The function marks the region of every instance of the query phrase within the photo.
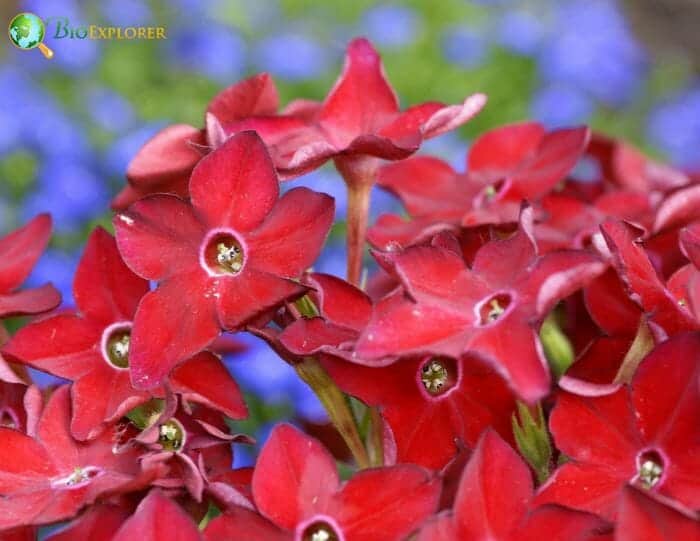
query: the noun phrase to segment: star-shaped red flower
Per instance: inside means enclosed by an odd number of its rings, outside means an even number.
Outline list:
[[[77,270],[74,285],[74,296],[78,311],[62,313],[24,326],[2,350],[10,358],[71,381],[71,399],[73,408],[71,430],[74,437],[81,440],[93,438],[107,425],[116,421],[128,411],[150,399],[152,394],[132,388],[130,376],[132,321],[140,300],[149,290],[148,282],[137,276],[122,261],[113,238],[100,227],[91,234]],[[218,358],[210,353],[201,353],[182,365],[173,375],[171,383],[173,390],[194,401],[217,407],[233,418],[244,418],[247,411],[238,387]],[[222,386],[211,389],[205,378],[215,378]]]
[[[356,541],[371,539],[386,541],[400,540],[416,529],[436,509],[440,490],[439,481],[422,468],[414,465],[403,465],[363,470],[344,483],[340,483],[334,459],[318,442],[289,425],[278,425],[272,432],[259,457],[253,477],[253,493],[256,505],[261,517],[250,512],[234,510],[212,521],[204,534],[208,540],[248,538],[255,532],[254,538],[264,540],[318,539]]]
[[[127,264],[141,277],[159,282],[158,288],[144,297],[137,311],[132,332],[130,359],[132,381],[137,388],[151,388],[158,385],[174,366],[206,347],[223,330],[236,330],[288,300],[303,295],[307,288],[294,281],[316,259],[332,223],[334,207],[331,197],[303,188],[292,189],[279,199],[279,183],[269,156],[260,138],[252,132],[243,132],[232,137],[221,147],[204,158],[195,168],[190,183],[191,205],[174,196],[156,195],[137,202],[114,219],[118,246]]]
[[[605,269],[605,264],[592,254],[581,251],[564,251],[538,256],[532,236],[532,210],[526,207],[522,212],[519,230],[510,238],[491,241],[478,250],[471,268],[467,267],[461,255],[448,248],[436,246],[413,246],[404,251],[383,253],[378,257],[402,283],[405,295],[390,295],[376,305],[371,320],[357,343],[356,351],[358,362],[372,364],[394,356],[425,355],[459,358],[467,351],[484,359],[502,374],[519,396],[528,401],[537,401],[549,391],[549,372],[537,335],[538,325],[558,301],[575,291]]]
[[[697,472],[700,467],[700,430],[696,424],[700,414],[700,390],[698,383],[700,372],[700,334],[684,332],[656,347],[640,365],[631,384],[607,396],[585,397],[561,392],[551,415],[550,427],[557,448],[571,459],[558,469],[543,487],[537,499],[541,503],[551,502],[613,518],[616,514],[622,487],[630,482],[650,491],[668,496],[691,508],[700,508],[700,493]]]
[[[115,452],[116,428],[111,427],[89,443],[81,443],[74,440],[70,433],[70,400],[68,386],[62,386],[53,393],[38,423],[35,438],[9,428],[0,427],[0,494],[3,511],[0,517],[0,530],[25,525],[51,523],[71,518],[83,507],[90,504],[103,495],[124,493],[142,489],[163,473],[162,468],[156,467],[143,470],[139,464],[137,451]]]

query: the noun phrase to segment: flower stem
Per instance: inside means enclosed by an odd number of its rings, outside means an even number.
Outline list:
[[[371,450],[371,462],[373,466],[384,466],[384,443],[383,430],[384,426],[378,407],[369,407],[370,423],[370,430],[368,436],[368,443]]]
[[[357,427],[356,421],[347,398],[333,381],[316,357],[305,357],[303,361],[294,365],[297,372],[303,381],[311,387],[325,408],[331,421],[347,444],[358,466],[362,469],[370,467],[370,461]]]
[[[343,177],[348,191],[347,246],[348,253],[347,264],[347,280],[354,285],[359,286],[360,282],[370,203],[371,189],[374,184],[379,163],[379,159],[369,156],[340,157],[335,160],[336,167]]]

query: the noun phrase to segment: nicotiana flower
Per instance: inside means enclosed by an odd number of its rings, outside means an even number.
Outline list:
[[[172,195],[156,195],[139,201],[114,218],[118,246],[127,264],[141,277],[159,282],[158,288],[144,296],[135,315],[130,344],[130,369],[133,385],[143,389],[157,387],[174,366],[206,347],[223,330],[233,331],[264,315],[286,301],[303,295],[307,288],[294,280],[316,259],[332,222],[334,206],[331,198],[304,188],[292,189],[279,198],[279,183],[267,151],[258,136],[250,132],[243,132],[232,137],[221,147],[204,158],[194,170],[190,183],[191,205]]]
[[[289,425],[278,425],[273,430],[259,457],[253,477],[253,493],[259,516],[250,511],[234,509],[213,520],[205,531],[206,540],[223,539],[297,540],[356,541],[370,539],[381,541],[400,540],[419,527],[437,507],[440,488],[439,480],[424,469],[414,465],[401,465],[363,470],[344,483],[340,482],[334,459],[318,442]]]

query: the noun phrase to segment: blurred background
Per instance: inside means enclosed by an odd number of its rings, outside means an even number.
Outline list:
[[[150,136],[168,123],[183,122],[201,127],[206,103],[222,88],[257,71],[270,71],[278,84],[283,104],[296,97],[322,99],[338,74],[345,45],[353,36],[367,35],[383,54],[386,70],[404,105],[435,99],[452,103],[477,90],[490,95],[486,109],[463,129],[431,141],[422,150],[442,157],[461,170],[470,140],[490,127],[531,118],[552,126],[586,123],[601,131],[630,140],[648,152],[687,169],[700,170],[700,33],[700,3],[696,0],[473,0],[407,1],[329,0],[227,0],[42,0],[2,1],[0,15],[7,22],[20,11],[31,11],[42,17],[68,17],[72,25],[165,26],[167,41],[101,41],[45,38],[56,56],[49,62],[37,51],[19,51],[5,38],[0,48],[0,234],[45,210],[53,213],[55,232],[51,246],[30,279],[38,284],[50,279],[62,290],[66,305],[70,305],[72,276],[88,231],[98,223],[110,228],[109,200],[124,183],[124,172],[131,157]],[[282,417],[319,423],[324,418],[319,405],[286,365],[254,338],[242,337],[248,348],[227,361],[250,397],[252,418],[243,428],[262,437],[271,422]],[[336,195],[340,218],[344,211],[344,189],[332,169],[327,168],[294,182]],[[342,236],[336,235],[317,266],[322,271],[344,274]],[[396,202],[379,193],[373,203],[373,213],[396,209]],[[251,454],[241,450],[239,463],[250,461]]]

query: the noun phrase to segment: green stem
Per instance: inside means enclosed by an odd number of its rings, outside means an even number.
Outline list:
[[[369,411],[371,427],[368,436],[369,443],[371,451],[371,462],[373,466],[384,466],[384,449],[383,426],[383,422],[378,407],[370,407]]]
[[[315,393],[328,413],[330,419],[348,446],[358,466],[362,469],[369,467],[370,461],[357,427],[356,421],[346,397],[333,381],[318,360],[313,357],[305,357],[303,361],[295,365],[295,369],[303,381],[307,383]]]
[[[646,320],[646,318],[642,317],[635,338],[622,363],[617,373],[613,383],[618,384],[630,383],[639,365],[646,355],[650,352],[654,345],[654,340]]]

